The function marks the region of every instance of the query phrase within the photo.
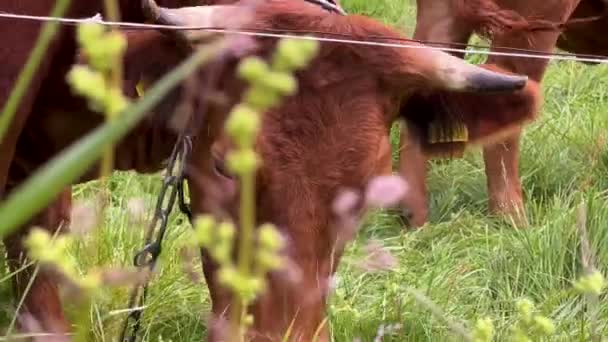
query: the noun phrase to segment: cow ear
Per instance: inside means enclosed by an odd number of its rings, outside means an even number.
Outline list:
[[[423,93],[416,93],[405,102],[400,111],[400,117],[407,122],[408,130],[412,129],[420,140],[424,150],[431,155],[440,156],[452,156],[460,154],[465,146],[469,144],[485,144],[494,142],[519,129],[525,124],[534,120],[542,102],[541,93],[537,82],[529,80],[524,88],[515,92],[499,94],[495,93],[482,94],[478,93],[467,93],[445,90],[427,91]],[[489,65],[483,65],[485,69],[505,72],[494,66]]]

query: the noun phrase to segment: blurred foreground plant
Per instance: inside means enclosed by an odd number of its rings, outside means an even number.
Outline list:
[[[118,119],[119,115],[129,104],[128,99],[124,96],[122,88],[122,59],[127,46],[126,40],[123,34],[116,30],[108,31],[102,24],[92,23],[85,23],[78,28],[78,41],[87,59],[89,66],[83,65],[76,65],[69,72],[67,78],[74,91],[88,99],[90,109],[104,114],[107,122],[111,122]],[[110,143],[106,148],[102,160],[100,174],[103,181],[110,175],[113,168],[113,147]]]
[[[280,104],[282,98],[297,92],[297,82],[292,73],[305,67],[317,53],[318,45],[316,41],[306,40],[281,40],[270,64],[257,57],[251,57],[243,60],[238,67],[239,76],[250,83],[244,96],[244,100],[233,108],[226,122],[225,129],[237,148],[227,155],[227,166],[239,179],[240,198],[238,239],[234,237],[236,229],[232,222],[216,222],[211,216],[202,216],[196,219],[194,244],[207,249],[212,258],[220,265],[217,275],[221,285],[225,286],[233,295],[230,322],[231,342],[244,341],[247,328],[253,323],[253,317],[247,315],[247,308],[266,288],[265,276],[268,272],[276,270],[284,264],[279,253],[283,246],[283,241],[275,226],[266,223],[256,229],[255,182],[256,172],[261,162],[255,150],[255,141],[261,126],[262,113]],[[234,253],[234,247],[238,240],[238,247]],[[232,259],[236,254],[236,262]]]

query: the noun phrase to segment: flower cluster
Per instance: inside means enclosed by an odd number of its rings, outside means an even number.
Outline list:
[[[122,57],[127,45],[124,36],[116,31],[107,31],[102,25],[94,23],[87,23],[79,26],[77,39],[87,60],[89,65],[75,65],[67,75],[68,82],[76,93],[87,98],[91,109],[99,112],[103,112],[111,118],[123,111],[129,104],[121,89],[110,81],[113,68]]]
[[[237,229],[232,222],[216,222],[211,216],[201,216],[196,219],[194,237],[191,242],[206,249],[211,257],[219,264],[218,281],[235,295],[232,316],[232,323],[237,326],[233,331],[236,340],[241,340],[246,326],[253,323],[252,317],[246,314],[245,308],[257,298],[266,288],[265,276],[269,272],[279,269],[285,263],[280,254],[284,242],[277,229],[272,224],[264,224],[255,229],[255,175],[261,161],[255,150],[255,141],[262,124],[262,114],[280,103],[284,97],[294,94],[297,90],[297,81],[293,73],[307,66],[317,53],[318,43],[311,40],[280,40],[270,63],[256,57],[245,58],[239,65],[237,74],[249,84],[242,102],[232,109],[225,124],[225,130],[234,143],[235,148],[228,153],[226,164],[230,172],[238,176],[240,185],[240,218],[238,239],[235,233]]]
[[[512,327],[512,334],[513,340],[520,342],[527,342],[539,339],[543,337],[548,337],[554,334],[555,330],[555,326],[552,320],[542,315],[538,314],[534,303],[528,299],[522,299],[517,302],[518,323]]]

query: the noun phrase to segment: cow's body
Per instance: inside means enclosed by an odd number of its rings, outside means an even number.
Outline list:
[[[344,187],[362,189],[371,177],[390,172],[389,127],[399,114],[404,102],[413,94],[422,93],[440,97],[446,106],[460,106],[467,109],[462,119],[480,139],[503,132],[511,123],[526,120],[525,114],[536,109],[538,93],[533,81],[522,91],[502,97],[461,94],[466,91],[489,90],[515,90],[524,86],[525,79],[493,73],[469,66],[459,60],[438,52],[421,49],[406,50],[387,47],[366,47],[324,43],[319,56],[308,70],[299,73],[300,91],[280,107],[266,114],[257,148],[264,161],[258,175],[258,221],[277,223],[290,242],[287,252],[301,271],[302,281],[288,284],[277,277],[271,277],[269,292],[252,308],[259,340],[278,340],[293,322],[293,336],[309,341],[322,323],[329,281],[335,270],[342,251],[336,244],[337,235],[331,203],[337,192]],[[9,178],[11,186],[18,184],[42,163],[100,123],[103,117],[87,110],[83,101],[73,98],[63,80],[67,68],[75,59],[73,39],[65,35],[66,45],[55,48],[48,57],[49,65],[41,71],[38,89],[52,87],[49,93],[33,92],[17,117],[23,131],[18,141],[5,139],[2,146],[18,147]],[[371,36],[396,36],[400,33],[368,18],[336,15],[303,1],[268,0],[256,8],[255,16],[243,24],[262,29],[326,32],[351,35],[356,40]],[[117,148],[117,167],[145,172],[156,170],[171,148],[175,137],[162,120],[154,117],[137,127]],[[217,173],[212,162],[210,145],[227,147],[223,138],[216,139],[229,106],[214,105],[206,117],[206,125],[196,132],[189,168],[198,176],[190,179],[193,211],[201,213],[206,210],[205,197],[196,177],[211,177],[235,190],[235,180]],[[158,74],[157,67],[170,68],[186,56],[169,37],[153,31],[130,33],[125,69],[128,78],[135,79],[142,74]],[[42,326],[45,331],[66,332],[67,325],[62,315],[55,282],[44,272],[37,277],[26,300],[26,309]],[[58,200],[34,221],[54,230],[68,218],[70,193],[68,188]],[[204,267],[216,316],[226,312],[231,299],[216,288],[213,262],[205,262]],[[219,85],[236,102],[244,85],[227,71]],[[483,101],[493,107],[497,102],[506,104],[513,119],[498,111],[490,116],[475,111],[473,105]],[[5,241],[11,258],[15,261],[22,251],[20,238],[29,230],[24,229]],[[275,42],[267,40],[259,40],[259,55],[268,56]],[[233,7],[220,18],[239,19]],[[206,12],[201,17],[217,25],[218,19]],[[228,201],[229,212],[234,212],[238,196]],[[438,120],[452,120],[443,113],[433,117]],[[17,287],[26,285],[28,277],[22,276]],[[60,52],[66,59],[53,60]],[[83,180],[91,179],[96,175],[90,172]],[[43,144],[45,149],[36,151]],[[417,118],[423,122],[429,118]]]
[[[37,135],[36,124],[26,129],[27,137],[20,134],[29,123],[41,119],[46,120],[45,115],[49,113],[48,105],[61,99],[67,100],[62,104],[83,109],[83,101],[72,98],[65,83],[65,74],[76,60],[76,45],[74,37],[74,27],[63,26],[45,54],[40,65],[21,102],[5,137],[0,142],[0,199],[39,166],[53,155],[56,146],[50,146],[41,142],[46,137]],[[0,71],[0,108],[4,108],[10,93],[37,39],[42,24],[31,21],[0,18],[0,39],[3,43],[0,49],[0,58],[2,65]],[[48,272],[41,270],[29,290],[24,303],[24,308],[38,323],[44,331],[65,332],[68,328],[62,314],[56,284]],[[28,226],[38,225],[53,231],[68,223],[71,206],[71,192],[68,187],[48,209],[33,219]],[[19,0],[0,3],[0,12],[45,16],[49,15],[54,4],[55,0]],[[29,229],[25,228],[5,239],[10,266],[13,271],[21,268],[23,248],[21,241]],[[73,1],[69,7],[65,16],[75,18],[87,18],[103,11],[103,1]],[[119,2],[122,18],[126,21],[143,22],[144,18],[139,0],[124,0]],[[32,269],[28,268],[20,272],[15,281],[16,295],[21,295],[28,284]],[[163,1],[166,6],[174,7],[188,5],[194,2],[185,0]],[[13,159],[20,137],[22,153],[17,160]],[[73,126],[66,127],[63,121],[64,127],[54,131],[61,134],[70,132]],[[91,127],[90,123],[100,122],[101,116],[86,123]]]
[[[538,104],[538,91],[533,81],[523,91],[504,96],[483,96],[447,90],[459,86],[443,78],[443,71],[452,76],[459,75],[458,68],[450,68],[450,62],[440,63],[428,50],[322,43],[319,55],[306,70],[298,73],[299,89],[297,94],[287,99],[280,107],[265,113],[256,148],[263,160],[257,179],[257,223],[272,222],[279,227],[288,240],[287,253],[301,273],[301,280],[292,284],[279,275],[270,277],[269,290],[252,308],[255,319],[253,330],[258,341],[279,340],[290,326],[293,340],[309,341],[323,323],[326,300],[331,278],[340,260],[342,248],[337,242],[340,233],[332,207],[333,199],[342,188],[363,189],[371,178],[390,172],[389,127],[400,114],[409,115],[399,110],[413,93],[425,93],[440,97],[446,107],[458,105],[476,113],[462,118],[478,140],[502,133],[514,121],[519,124],[528,119],[524,116]],[[267,0],[259,5],[253,18],[241,24],[246,27],[272,31],[329,32],[363,40],[369,37],[393,37],[401,34],[366,17],[334,15],[302,1]],[[230,310],[230,297],[217,289],[211,260],[206,260],[203,265],[211,292],[214,314],[219,315]],[[498,111],[490,118],[474,108],[479,102],[491,106],[502,103],[512,117]],[[261,39],[261,56],[267,56],[275,42]],[[239,98],[238,88],[229,81],[224,91],[232,97]],[[238,212],[238,195],[228,199],[228,212]],[[194,210],[200,212],[204,205],[194,192],[191,201]],[[221,137],[213,143],[222,151],[230,144]],[[436,120],[452,120],[448,112],[437,115]],[[238,15],[224,12],[218,17],[229,16],[238,20]],[[321,340],[327,340],[327,329],[321,330]],[[184,25],[201,24],[185,20]]]
[[[418,19],[414,39],[452,43],[467,43],[473,32],[495,30],[491,48],[495,50],[501,47],[528,49],[544,52],[552,52],[556,46],[578,54],[608,54],[608,42],[598,33],[608,28],[608,17],[589,22],[569,25],[562,36],[558,30],[544,29],[532,31],[520,29],[527,19],[559,24],[574,18],[586,18],[603,15],[607,9],[605,3],[598,0],[558,0],[542,1],[496,0],[462,1],[458,0],[418,0]],[[521,129],[514,129],[511,135],[484,147],[483,151],[486,170],[490,212],[511,215],[518,223],[526,224],[522,191],[519,176],[519,148]],[[402,173],[412,187],[403,204],[409,213],[409,223],[414,226],[422,226],[428,220],[428,209],[426,183],[427,162],[432,153],[424,134],[429,127],[410,125],[406,134],[402,134],[403,147],[401,151]],[[501,56],[489,56],[488,62],[516,73],[528,75],[533,81],[541,82],[548,60]],[[436,148],[434,152],[453,154],[456,147],[457,154],[462,152],[462,145],[454,144],[444,149]],[[431,110],[431,102],[427,106],[417,105],[416,110]],[[530,113],[530,118],[537,113]]]

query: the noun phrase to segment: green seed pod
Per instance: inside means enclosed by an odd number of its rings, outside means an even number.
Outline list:
[[[477,321],[473,331],[473,342],[490,342],[494,335],[494,326],[492,322],[488,317],[484,319],[480,319]]]
[[[516,304],[518,312],[522,321],[528,323],[531,321],[533,312],[535,311],[535,307],[534,303],[530,300],[528,299],[520,299]]]
[[[109,58],[114,59],[121,57],[126,49],[127,45],[126,39],[122,33],[118,31],[112,31],[105,35],[103,43],[107,52],[106,52]]]
[[[81,24],[78,28],[77,37],[79,43],[86,49],[90,46],[98,44],[100,40],[105,32],[105,29],[103,25],[96,23],[92,23],[88,22],[90,23],[85,23]]]
[[[254,84],[262,80],[269,71],[269,68],[266,62],[260,58],[255,56],[253,57],[249,57],[245,59],[239,64],[238,69],[238,75],[242,78]]]
[[[223,266],[218,272],[218,279],[220,283],[221,284],[230,288],[235,288],[239,281],[239,277],[237,272],[235,268],[230,266]]]
[[[275,106],[279,104],[281,99],[280,95],[275,91],[266,87],[260,86],[254,86],[247,91],[245,95],[245,102],[258,111],[262,113]]]
[[[222,222],[218,227],[218,238],[220,242],[233,243],[234,240],[235,230],[234,224],[230,222]]]
[[[258,236],[261,247],[270,251],[275,252],[281,249],[284,245],[283,239],[274,225],[266,223],[260,226]]]
[[[210,253],[213,257],[219,264],[224,265],[231,263],[232,251],[232,243],[225,241],[218,241],[214,246],[210,246]]]
[[[85,66],[78,65],[73,67],[67,75],[67,82],[71,85],[75,92],[86,97],[97,106],[103,104],[106,97],[107,87],[104,77],[99,73],[92,70]]]
[[[204,215],[196,218],[194,226],[195,226],[195,234],[194,238],[197,244],[202,247],[208,247],[212,244],[214,237],[214,228],[216,225],[215,219],[209,215]]]
[[[259,165],[259,160],[257,154],[251,149],[244,149],[242,150],[234,151],[230,152],[227,156],[227,165],[230,170],[231,171],[239,175],[243,175],[248,174],[254,172]]]
[[[279,269],[283,266],[283,261],[280,256],[274,253],[261,249],[257,253],[257,262],[260,267],[265,271],[271,271]]]
[[[232,111],[226,123],[226,131],[237,143],[241,147],[251,147],[253,143],[260,126],[260,121],[259,114],[251,108],[245,105],[237,105]]]
[[[248,288],[253,295],[250,299],[253,300],[257,294],[261,292],[264,288],[264,281],[262,278],[258,277],[253,277],[249,279],[248,284]]]
[[[512,340],[516,342],[532,342],[532,341],[525,332],[518,327],[514,327],[511,332],[512,334]]]
[[[105,101],[107,114],[112,117],[120,113],[125,110],[129,103],[128,99],[124,96],[121,90],[113,88],[112,87],[109,91]]]
[[[592,273],[584,276],[574,283],[574,288],[581,293],[586,294],[597,295],[601,295],[602,291],[605,286],[605,280],[602,274],[598,271],[595,271]]]
[[[536,331],[538,331],[540,335],[548,336],[552,335],[555,331],[555,326],[551,319],[538,315],[534,317],[533,322],[534,327]]]
[[[301,69],[308,65],[312,58],[318,53],[319,45],[316,41],[310,40],[282,39],[279,43],[274,57],[273,66],[275,70],[286,71],[291,71]]]
[[[264,86],[264,87],[272,89],[282,95],[291,95],[295,93],[297,89],[297,82],[294,76],[288,73],[282,72],[268,72],[261,82]]]

